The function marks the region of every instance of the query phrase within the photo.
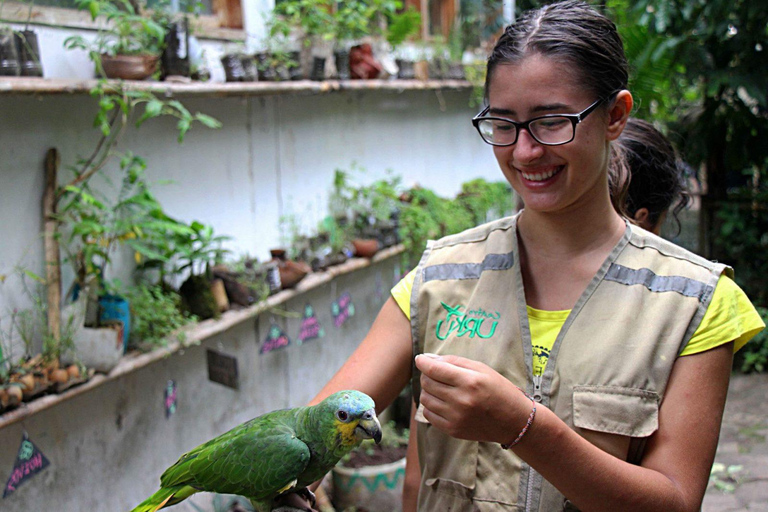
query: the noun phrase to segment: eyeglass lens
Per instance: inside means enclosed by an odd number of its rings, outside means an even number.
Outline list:
[[[535,120],[528,125],[528,132],[539,142],[545,144],[560,144],[571,141],[574,136],[574,126],[570,119],[566,117],[553,116]],[[496,119],[482,119],[478,124],[479,131],[484,139],[491,144],[509,145],[515,143],[518,135],[515,125],[507,121]]]

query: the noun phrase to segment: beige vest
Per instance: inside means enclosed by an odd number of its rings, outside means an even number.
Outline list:
[[[674,361],[697,328],[709,304],[720,273],[731,269],[701,258],[639,228],[630,225],[573,308],[555,342],[542,377],[532,378],[532,350],[521,271],[517,260],[516,216],[496,221],[431,243],[418,266],[411,298],[411,320],[415,354],[426,352],[458,355],[482,361],[531,394],[589,442],[624,460],[639,463],[645,439],[658,429],[658,411]],[[457,440],[442,433],[417,414],[419,451],[422,473],[418,510],[429,512],[511,511],[540,512],[576,510],[565,497],[510,450],[504,450],[497,444]],[[414,367],[413,390],[418,404],[420,374]]]

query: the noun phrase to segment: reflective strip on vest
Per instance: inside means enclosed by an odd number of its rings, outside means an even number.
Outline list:
[[[652,292],[676,292],[684,296],[697,298],[701,302],[713,292],[714,288],[700,281],[680,276],[659,276],[649,269],[645,268],[635,269],[628,268],[618,264],[612,263],[604,279],[626,285],[642,285]]]
[[[482,263],[446,264],[441,264],[430,266],[424,268],[424,282],[436,280],[448,280],[479,279],[482,272],[490,270],[506,270],[511,268],[514,263],[514,258],[513,251],[505,254],[490,254],[486,255]]]

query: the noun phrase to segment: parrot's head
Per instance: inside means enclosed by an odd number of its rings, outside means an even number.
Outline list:
[[[374,401],[367,395],[358,391],[347,390],[338,392],[330,396],[318,405],[322,408],[324,420],[328,421],[334,434],[334,438],[341,448],[348,449],[355,448],[363,439],[372,439],[377,443],[381,442],[382,435],[381,426],[376,414]]]

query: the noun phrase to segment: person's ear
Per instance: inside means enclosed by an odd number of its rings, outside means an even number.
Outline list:
[[[633,107],[633,98],[630,92],[626,89],[620,91],[617,95],[609,111],[607,136],[608,140],[616,140],[620,135],[624,129]]]
[[[648,209],[643,207],[637,209],[633,216],[633,219],[637,225],[644,229],[648,231],[654,232],[654,227],[650,222],[650,213]]]

